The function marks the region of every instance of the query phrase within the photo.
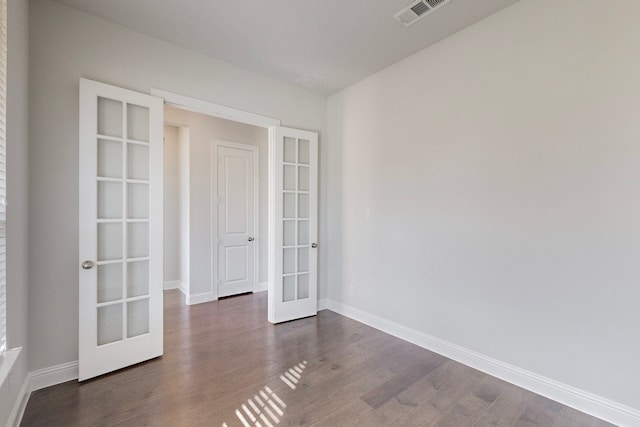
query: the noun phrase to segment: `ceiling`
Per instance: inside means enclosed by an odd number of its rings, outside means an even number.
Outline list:
[[[489,16],[519,0],[453,0],[407,28],[393,18],[396,13],[411,4],[412,0],[128,0],[57,0],[58,2],[108,20],[258,73],[292,83],[305,73],[312,73],[327,80],[314,91],[328,95],[344,88]]]

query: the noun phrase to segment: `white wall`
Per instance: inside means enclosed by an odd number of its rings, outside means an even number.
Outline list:
[[[258,283],[267,282],[268,226],[268,134],[267,129],[168,107],[165,107],[165,121],[189,129],[190,160],[189,164],[190,222],[190,294],[203,294],[212,291],[212,272],[211,221],[212,217],[211,202],[212,193],[211,182],[212,174],[217,172],[211,166],[212,140],[216,139],[253,145],[260,147],[259,160],[259,234],[255,236],[258,246]]]
[[[179,281],[180,277],[180,243],[179,238],[180,222],[180,193],[178,145],[178,140],[179,128],[172,126],[164,126],[164,213],[163,217],[164,225],[164,279],[165,283]]]
[[[639,409],[640,351],[638,305],[640,298],[640,164],[640,1],[619,0],[606,7],[596,0],[523,0],[513,6],[331,97],[328,103],[329,162],[339,168],[329,178],[331,246],[343,263],[332,263],[327,281],[332,299],[539,374]]]
[[[184,294],[191,293],[188,286],[190,279],[190,186],[189,172],[190,150],[190,132],[188,128],[180,127],[178,130],[178,153],[179,175],[179,247],[180,253],[179,257],[180,263],[180,287]]]
[[[7,5],[8,27],[7,96],[7,234],[7,335],[9,348],[23,347],[11,371],[12,380],[0,385],[0,425],[5,425],[17,400],[28,371],[28,252],[27,248],[28,234],[28,225],[27,221],[29,180],[28,171],[28,47],[29,40],[28,19],[28,2],[23,0],[8,0]]]
[[[30,258],[39,260],[30,267],[29,325],[31,370],[77,360],[78,253],[77,249],[78,197],[78,78],[84,77],[148,93],[153,87],[207,100],[231,107],[281,119],[283,124],[322,132],[326,119],[326,103],[324,98],[303,89],[256,75],[202,55],[74,10],[49,0],[33,0],[30,4],[30,93],[30,166],[31,170],[29,223],[30,229]]]

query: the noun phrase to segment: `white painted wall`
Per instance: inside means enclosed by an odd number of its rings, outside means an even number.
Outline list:
[[[78,152],[78,78],[85,77],[148,93],[152,87],[195,97],[231,107],[281,119],[283,124],[322,132],[326,121],[326,100],[321,96],[297,87],[265,78],[222,62],[71,9],[50,0],[33,0],[30,4],[30,168],[33,172],[30,177],[29,241],[30,257],[39,261],[30,266],[29,321],[31,370],[77,360],[78,302],[77,228],[78,218],[77,172]]]
[[[259,246],[258,253],[258,283],[267,282],[268,229],[268,133],[267,129],[169,107],[165,107],[165,121],[189,129],[190,159],[189,168],[190,216],[190,294],[195,295],[212,292],[212,248],[211,244],[212,194],[211,180],[212,174],[218,172],[211,166],[213,139],[217,139],[257,146],[260,148],[259,159],[259,233],[256,237],[256,242]]]
[[[29,182],[28,167],[28,77],[29,73],[28,52],[29,33],[28,14],[28,2],[23,0],[7,0],[8,8],[7,113],[7,247],[7,335],[9,348],[24,347],[15,363],[11,373],[13,381],[2,385],[0,391],[0,427],[6,424],[28,372],[28,280],[28,201]]]
[[[327,284],[330,298],[533,372],[639,409],[640,347],[638,336],[640,289],[640,190],[640,1],[620,0],[607,7],[594,0],[523,0],[513,6],[331,97],[328,102],[328,134],[331,143],[325,160],[335,166],[327,188],[330,204],[330,243],[338,261],[331,263]]]
[[[184,294],[189,294],[190,268],[189,270],[190,252],[190,186],[189,172],[190,150],[190,132],[188,128],[182,127],[178,127],[178,152],[179,174],[179,247],[180,253],[179,258],[180,266],[179,270],[180,274],[180,288]]]
[[[180,185],[178,147],[179,128],[174,126],[164,126],[164,213],[163,217],[164,225],[164,279],[165,283],[179,281],[180,277],[180,193]]]

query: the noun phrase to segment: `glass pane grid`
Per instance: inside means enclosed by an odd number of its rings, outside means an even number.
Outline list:
[[[97,342],[99,346],[136,337],[149,332],[149,242],[149,131],[148,108],[100,98],[98,104],[98,130],[97,135],[98,153],[97,166],[98,216],[97,220],[98,238],[97,329]]]
[[[150,143],[146,141],[141,141],[129,138],[128,139],[127,137],[126,142],[133,145],[145,146],[149,147]]]
[[[284,202],[283,221],[283,302],[289,302],[309,298],[310,252],[309,226],[310,166],[310,142],[307,140],[291,138],[284,138],[283,165],[283,198]]]

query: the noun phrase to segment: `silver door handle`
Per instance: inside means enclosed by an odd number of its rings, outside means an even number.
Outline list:
[[[94,267],[94,263],[92,261],[88,260],[82,262],[81,267],[86,270],[89,270],[93,268]]]
[[[249,237],[248,240],[250,242],[254,241],[254,237]]]
[[[318,247],[317,243],[312,243],[311,246],[311,248],[315,248],[314,249]]]

